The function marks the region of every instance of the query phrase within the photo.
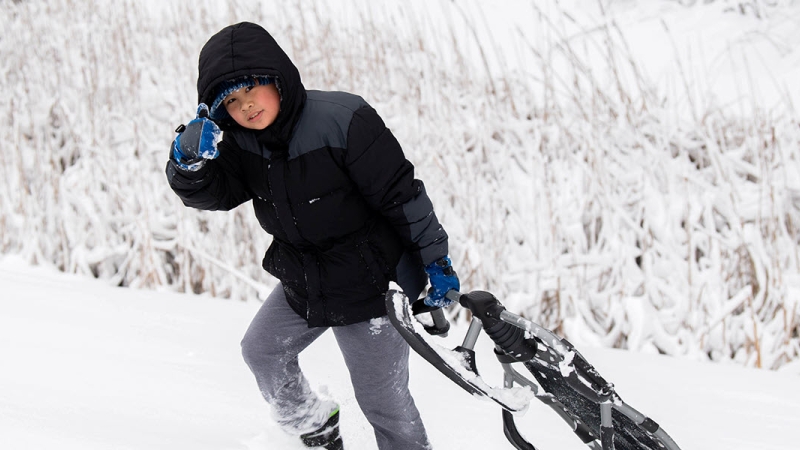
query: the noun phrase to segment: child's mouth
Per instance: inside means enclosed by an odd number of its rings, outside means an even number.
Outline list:
[[[263,111],[258,111],[257,113],[253,114],[250,116],[248,118],[249,121],[254,121],[259,119]]]

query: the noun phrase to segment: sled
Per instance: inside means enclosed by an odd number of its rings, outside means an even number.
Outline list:
[[[441,309],[429,308],[420,300],[411,303],[402,292],[390,289],[385,298],[389,319],[413,350],[459,386],[474,396],[490,398],[502,408],[504,434],[515,449],[522,450],[537,449],[519,433],[512,413],[525,410],[534,397],[552,409],[568,424],[579,439],[592,450],[681,450],[671,437],[654,421],[624,402],[616,392],[613,384],[606,381],[569,342],[537,324],[508,311],[491,293],[476,291],[466,294],[450,291],[446,296],[472,312],[472,319],[462,344],[454,349],[446,349],[435,342],[434,335],[447,333],[449,326]],[[495,355],[503,370],[503,387],[493,387],[482,379],[477,370],[474,347],[482,329],[495,343]],[[516,370],[523,368],[532,375],[532,379]]]

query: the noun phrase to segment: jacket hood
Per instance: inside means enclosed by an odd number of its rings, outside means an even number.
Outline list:
[[[224,28],[209,39],[201,50],[199,58],[197,87],[199,103],[212,104],[221,85],[228,81],[250,76],[264,76],[275,79],[281,98],[281,107],[278,116],[273,124],[259,132],[259,141],[275,149],[286,148],[293,129],[299,118],[306,100],[306,92],[297,69],[288,56],[265,29],[255,23],[241,22]],[[230,130],[239,127],[231,118],[227,118],[216,121],[222,130]]]

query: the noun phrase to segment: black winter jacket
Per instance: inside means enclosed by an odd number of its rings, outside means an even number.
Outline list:
[[[242,23],[225,28],[209,40],[200,54],[198,88],[199,102],[212,103],[217,83],[244,75],[264,75],[276,78],[281,98],[281,110],[275,122],[263,131],[245,130],[229,119],[218,123],[225,133],[218,147],[220,155],[195,172],[182,171],[171,159],[166,168],[169,184],[187,206],[207,210],[229,210],[251,199],[261,227],[274,238],[263,260],[263,268],[281,281],[291,307],[308,321],[309,327],[351,324],[386,314],[383,296],[396,275],[395,268],[405,250],[421,265],[430,263],[448,254],[447,235],[440,225],[421,181],[414,179],[414,166],[406,160],[399,144],[374,109],[360,97],[342,92],[305,91],[295,66],[266,30],[255,24]]]

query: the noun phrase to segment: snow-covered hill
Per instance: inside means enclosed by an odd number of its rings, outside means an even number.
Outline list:
[[[239,340],[259,304],[179,294],[110,287],[102,281],[24,265],[18,258],[0,259],[0,448],[10,450],[235,450],[300,449],[296,442],[271,425],[268,410],[239,354]],[[796,450],[795,432],[800,426],[800,396],[796,376],[729,365],[693,362],[677,358],[606,349],[580,348],[587,358],[614,384],[625,400],[660,423],[684,449]],[[470,397],[413,354],[412,359],[412,388],[436,450],[478,450],[511,448],[502,435],[499,409],[492,403]],[[345,368],[329,332],[302,354],[301,363],[315,387],[342,402],[342,431],[349,450],[376,449],[370,428],[356,406]],[[520,420],[522,432],[542,450],[576,450],[585,448],[549,409],[535,401]],[[487,381],[499,381],[499,374],[491,364],[481,366]],[[481,338],[478,359],[490,364],[488,343]],[[458,340],[458,329],[447,338]]]

